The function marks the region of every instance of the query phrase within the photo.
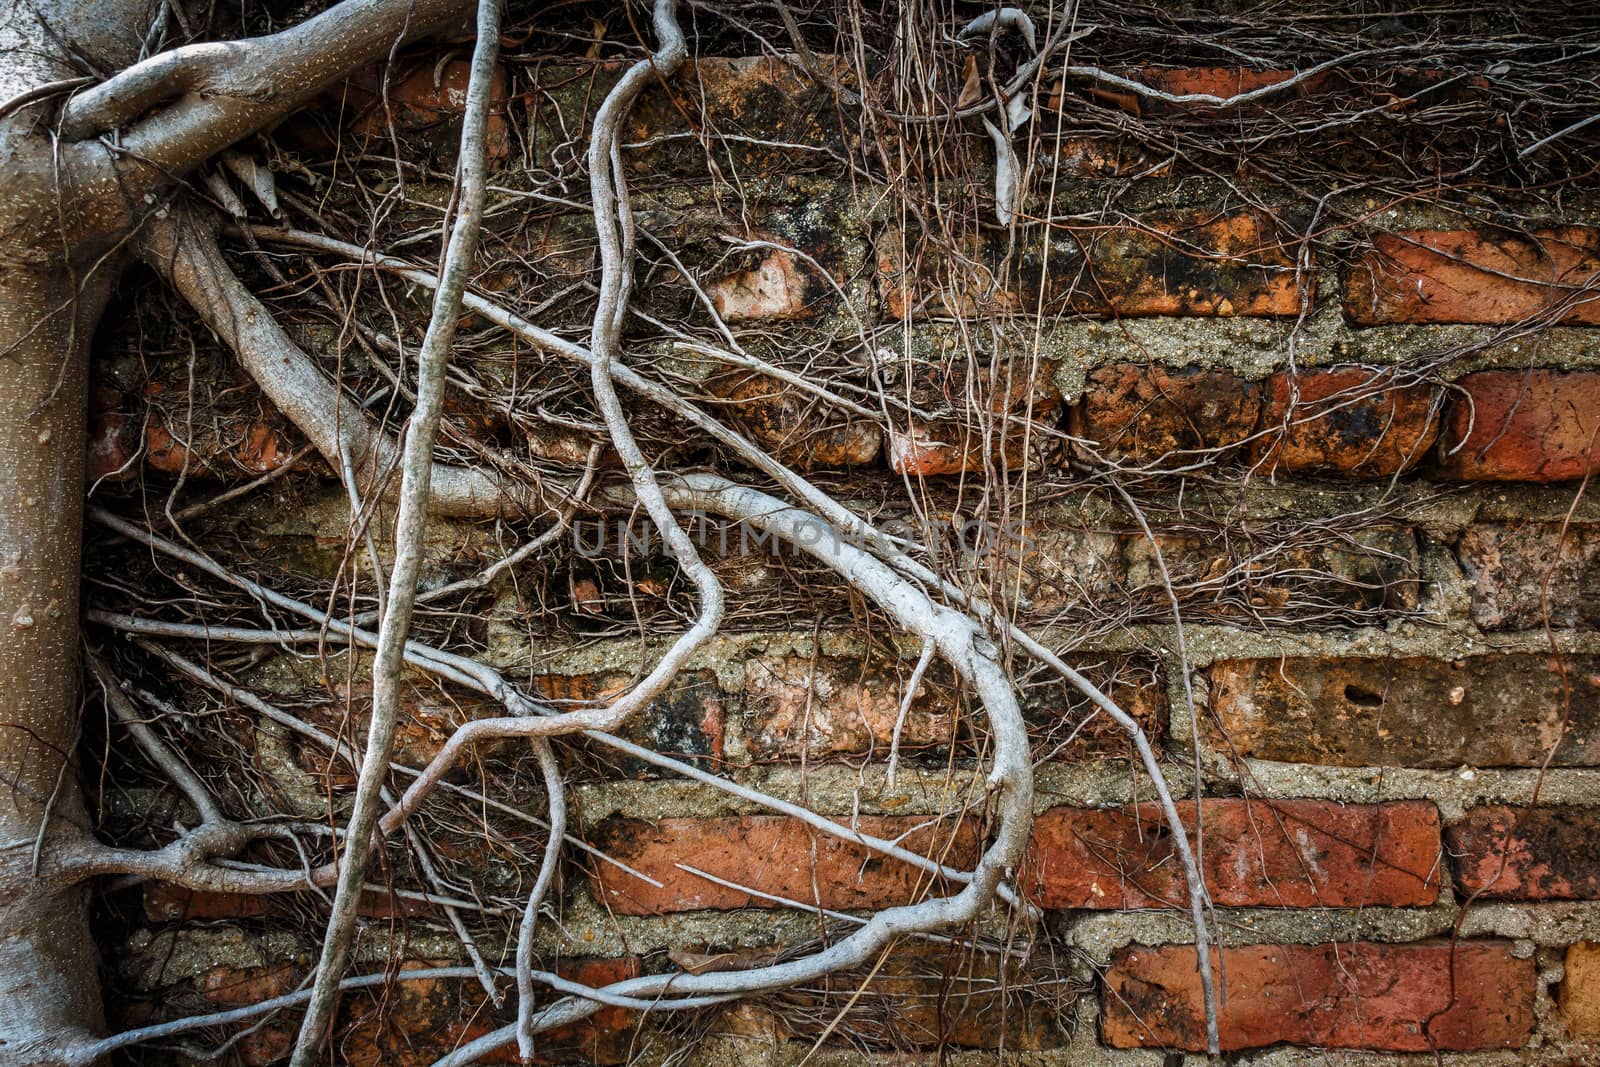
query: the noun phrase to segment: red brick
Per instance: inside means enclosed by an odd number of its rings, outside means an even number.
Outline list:
[[[1203,801],[1205,881],[1213,903],[1224,906],[1309,907],[1424,906],[1434,903],[1439,893],[1440,828],[1437,810],[1431,803],[1411,802],[1347,806],[1332,801],[1215,799]],[[1035,819],[1030,860],[1032,900],[1046,908],[1120,909],[1158,907],[1187,908],[1187,883],[1159,806],[1147,803],[1135,809],[1054,808]],[[1194,802],[1181,802],[1178,812],[1193,834]]]
[[[724,409],[727,420],[787,464],[803,469],[854,467],[873,463],[879,456],[883,434],[877,422],[837,413],[823,400],[765,376],[747,375],[711,384],[712,391],[729,402]]]
[[[1600,282],[1600,231],[1584,227],[1568,227],[1529,233],[1419,230],[1380,234],[1373,239],[1373,248],[1353,268],[1346,287],[1345,312],[1358,325],[1394,323],[1462,323],[1507,324],[1538,317],[1566,323],[1600,324],[1600,291],[1586,292]]]
[[[1485,371],[1461,378],[1449,404],[1441,436],[1441,474],[1466,480],[1554,482],[1577,479],[1600,468],[1600,371]]]
[[[1600,899],[1600,864],[1595,863],[1595,843],[1600,840],[1600,810],[1495,806],[1474,809],[1447,830],[1447,843],[1454,860],[1460,894],[1526,901]]]
[[[91,484],[102,479],[119,482],[135,479],[139,472],[133,458],[138,445],[137,421],[128,410],[121,390],[101,383],[93,383],[90,390],[88,440],[86,455],[86,477]]]
[[[1073,1004],[1080,987],[1065,976],[1049,953],[1010,953],[1003,962],[995,951],[974,951],[967,946],[922,944],[906,940],[866,968],[844,971],[784,992],[781,1016],[767,1020],[768,1035],[776,1028],[783,1039],[815,1042],[843,1031],[873,1047],[898,1049],[955,1047],[981,1049],[1004,1047],[1011,1052],[1043,1050],[1067,1045]],[[824,1034],[834,1022],[833,1034]]]
[[[535,1062],[547,1064],[572,1063],[612,1065],[629,1063],[636,1049],[635,1030],[639,1017],[635,1011],[607,1005],[583,1022],[553,1029],[540,1036],[536,1043]],[[642,973],[639,959],[635,956],[607,959],[563,960],[553,969],[562,977],[595,988],[637,977]],[[515,1059],[513,1044],[508,1059]]]
[[[865,754],[874,751],[882,758],[887,754],[913,663],[891,664],[857,658],[794,656],[747,659],[744,692],[744,720],[752,758],[764,761]],[[901,731],[901,752],[908,755],[936,746],[948,746],[954,738],[957,708],[948,680],[924,676]]]
[[[1564,973],[1559,989],[1559,1002],[1560,1012],[1569,1036],[1579,1040],[1600,1038],[1600,942],[1580,942],[1569,946],[1565,954]]]
[[[1074,435],[1096,443],[1102,452],[1112,458],[1140,464],[1165,463],[1179,465],[1196,462],[1204,457],[1185,453],[1233,447],[1248,438],[1257,424],[1261,400],[1261,387],[1225,371],[1212,371],[1196,367],[1169,368],[1159,364],[1118,364],[1097,369],[1088,375],[1082,401],[1071,410],[1071,424]]]
[[[609,864],[597,864],[591,887],[604,906],[619,913],[641,915],[693,910],[780,906],[712,882],[679,868],[681,863],[759,891],[833,909],[870,909],[906,903],[944,890],[917,868],[810,829],[796,820],[774,815],[701,819],[675,818],[658,820],[616,819],[600,825],[594,842],[609,855],[663,883],[659,889]],[[949,866],[968,866],[976,859],[977,835],[973,823],[943,823],[914,831],[899,842],[905,848],[937,858]],[[894,840],[928,820],[921,817],[862,817],[853,823],[864,833]]]
[[[453,155],[459,145],[463,108],[470,79],[470,59],[464,55],[441,63],[433,56],[388,70],[376,69],[353,78],[340,89],[353,132],[362,137],[387,137],[392,124],[395,134],[410,143],[420,138],[427,149]],[[486,154],[491,165],[505,161],[509,153],[510,140],[507,119],[507,77],[504,65],[495,64],[490,87],[490,109],[485,129]],[[383,80],[387,79],[387,102],[383,96]]]
[[[1014,370],[1023,380],[991,382],[986,371],[970,389],[974,402],[992,413],[984,420],[965,407],[955,414],[930,420],[907,416],[890,426],[885,446],[887,463],[893,472],[911,477],[983,473],[991,464],[1010,469],[1026,466],[1052,444],[1050,417],[1059,409],[1061,397],[1047,366],[1033,380],[1027,380],[1025,367]],[[933,409],[968,400],[969,390],[965,373],[931,368],[913,383],[914,392]]]
[[[386,1067],[397,1064],[427,1064],[510,1020],[515,1008],[514,991],[505,1010],[498,1011],[488,1004],[475,979],[428,979],[397,981],[389,987],[343,994],[334,1041],[339,1063],[353,1067]],[[605,1006],[585,1021],[542,1033],[532,1063],[612,1065],[627,1063],[633,1050],[637,1012]],[[201,979],[200,994],[220,1008],[243,1006],[298,989],[303,970],[291,962],[248,968],[216,967]],[[292,1049],[299,1022],[271,1020],[237,1045],[241,1062],[250,1067],[263,1067],[280,1062]],[[565,978],[596,988],[638,976],[642,972],[637,957],[609,959],[565,959],[551,968]],[[484,1063],[519,1063],[514,1043],[485,1057]],[[419,960],[406,963],[405,969],[453,966],[452,961]]]
[[[730,323],[754,321],[787,321],[809,316],[807,293],[812,284],[804,267],[789,252],[773,250],[768,252],[752,269],[722,276],[707,283],[706,290],[719,316]]]
[[[1535,961],[1513,957],[1509,941],[1465,941],[1406,944],[1257,945],[1214,951],[1212,964],[1218,987],[1220,1045],[1224,1052],[1280,1044],[1411,1052],[1520,1048],[1534,1029]],[[1133,946],[1116,953],[1107,972],[1102,1023],[1105,1043],[1120,1048],[1160,1046],[1197,1051],[1205,1049],[1204,1009],[1193,946],[1172,945],[1155,947]]]
[[[232,894],[194,891],[165,882],[149,881],[143,885],[143,906],[146,919],[151,922],[187,921],[201,919],[229,919],[258,917],[266,914],[268,897],[258,894]]]
[[[1600,656],[1565,656],[1572,716],[1564,734],[1560,726],[1567,708],[1558,662],[1542,655],[1509,654],[1472,657],[1460,660],[1285,657],[1220,662],[1211,667],[1211,702],[1231,752],[1269,760],[1351,766],[1395,765],[1432,768],[1541,766],[1560,738],[1552,763],[1557,766],[1600,766]]]
[[[1257,70],[1235,67],[1215,66],[1211,67],[1151,68],[1140,72],[1141,80],[1152,88],[1174,95],[1203,94],[1226,99],[1287,81],[1298,72],[1285,69]],[[1325,74],[1307,79],[1280,93],[1228,109],[1234,114],[1245,107],[1254,110],[1270,108],[1296,96],[1302,96],[1328,85],[1331,79]],[[1188,112],[1207,115],[1218,115],[1216,104],[1178,104],[1140,97],[1140,110],[1150,115]]]
[[[705,767],[723,762],[728,697],[711,671],[686,671],[679,674],[666,689],[616,731],[626,739],[676,758]],[[534,686],[552,700],[591,703],[614,698],[630,688],[638,679],[626,674],[605,673],[580,675],[547,675],[534,678]],[[655,768],[631,757],[620,757],[606,749],[595,747],[593,757],[626,777],[649,777],[659,773]]]
[[[1264,434],[1254,445],[1255,456],[1267,471],[1319,472],[1364,477],[1386,477],[1408,470],[1426,456],[1438,435],[1439,390],[1426,384],[1396,385],[1393,371],[1359,366],[1334,369],[1276,373],[1267,379],[1261,426]]]
[[[1211,212],[1149,218],[1140,226],[1116,225],[1081,229],[1053,241],[1042,262],[1036,254],[1025,256],[1016,270],[1017,278],[1002,285],[997,270],[1006,248],[997,238],[953,257],[936,248],[903,247],[906,239],[898,230],[887,231],[877,244],[879,290],[887,317],[899,319],[926,314],[972,316],[980,313],[1069,312],[1116,317],[1165,315],[1282,317],[1299,314],[1301,306],[1294,256],[1274,222],[1254,212],[1225,215]]]
[[[1547,608],[1550,626],[1561,628],[1600,625],[1600,525],[1572,524],[1563,531],[1560,523],[1475,523],[1463,533],[1457,545],[1457,557],[1468,580],[1472,595],[1471,620],[1483,630],[1525,630],[1543,627]]]

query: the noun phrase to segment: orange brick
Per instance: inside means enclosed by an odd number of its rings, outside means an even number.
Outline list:
[[[1119,364],[1092,370],[1087,379],[1082,401],[1072,409],[1071,422],[1073,434],[1094,442],[1110,457],[1141,464],[1198,462],[1204,457],[1182,454],[1237,445],[1251,434],[1259,418],[1261,387],[1225,371],[1212,371],[1196,367],[1170,368],[1160,364]]]
[[[1565,955],[1564,975],[1559,988],[1560,1011],[1569,1035],[1579,1040],[1600,1038],[1600,942],[1581,942],[1569,946]]]
[[[591,888],[605,906],[622,914],[643,915],[695,910],[780,906],[707,880],[680,868],[681,863],[755,890],[833,909],[874,909],[902,904],[945,890],[917,868],[816,831],[795,820],[775,815],[718,818],[616,819],[600,825],[593,837],[604,852],[663,884],[658,888],[608,864],[597,864]],[[976,826],[970,822],[938,824],[906,834],[927,821],[924,817],[862,817],[854,822],[862,833],[900,841],[901,846],[958,867],[972,864],[977,852]]]
[[[1474,809],[1447,830],[1448,847],[1454,858],[1460,894],[1526,901],[1600,899],[1600,868],[1594,860],[1594,842],[1600,838],[1600,811],[1584,809],[1493,806]]]
[[[929,368],[912,380],[914,397],[928,409],[954,408],[958,413],[931,419],[903,416],[890,426],[885,444],[886,460],[892,472],[912,477],[954,475],[985,472],[991,464],[1004,469],[1020,468],[1038,459],[1051,444],[1053,416],[1060,406],[1061,396],[1053,380],[1053,367],[1045,364],[1030,379],[1027,365],[1019,363],[995,376],[987,370],[975,373],[960,369]],[[970,405],[990,413],[986,419],[978,417]]]
[[[834,413],[826,402],[784,383],[760,375],[746,375],[712,384],[712,390],[729,402],[724,409],[730,422],[786,463],[804,469],[854,467],[871,463],[879,457],[883,433],[875,422]]]
[[[1430,385],[1395,385],[1393,371],[1375,368],[1347,367],[1338,369],[1279,372],[1268,377],[1261,426],[1264,434],[1254,446],[1256,456],[1269,471],[1319,472],[1364,477],[1387,477],[1410,469],[1427,456],[1438,434],[1439,391]]]
[[[1041,264],[1036,256],[1026,258],[1016,278],[996,274],[1006,247],[997,237],[955,258],[936,248],[906,248],[904,235],[889,230],[877,244],[879,290],[887,317],[904,318],[928,314],[964,316],[1041,311],[1046,314],[1073,312],[1114,317],[1167,315],[1280,317],[1298,315],[1302,303],[1294,256],[1271,219],[1251,211],[1228,215],[1210,212],[1148,218],[1142,224],[1079,228],[1053,240]]]
[[[1437,809],[1427,802],[1400,802],[1377,805],[1344,805],[1333,801],[1212,799],[1203,803],[1205,843],[1203,858],[1206,885],[1214,903],[1225,906],[1308,907],[1429,906],[1439,893],[1440,825]],[[1035,902],[1046,908],[1116,909],[1187,906],[1187,883],[1160,808],[1152,804],[1133,809],[1054,808],[1035,819],[1028,886]],[[1182,802],[1178,811],[1192,833],[1195,803]]]
[[[1466,480],[1554,482],[1582,478],[1586,472],[1600,471],[1600,371],[1487,371],[1469,375],[1457,382],[1440,436],[1442,475]]]
[[[1372,240],[1372,250],[1359,260],[1349,276],[1345,297],[1345,313],[1358,325],[1393,323],[1460,323],[1507,324],[1537,317],[1567,323],[1600,324],[1600,231],[1584,227],[1568,227],[1527,233],[1419,230],[1380,234]]]
[[[1213,950],[1212,965],[1219,992],[1220,1048],[1229,1051],[1279,1044],[1412,1052],[1520,1048],[1534,1029],[1534,960],[1513,957],[1509,941],[1465,941],[1404,944],[1261,945]],[[1133,946],[1116,953],[1106,974],[1102,1022],[1104,1042],[1116,1048],[1167,1047],[1198,1051],[1205,1050],[1204,1008],[1193,946],[1172,945],[1155,947]]]

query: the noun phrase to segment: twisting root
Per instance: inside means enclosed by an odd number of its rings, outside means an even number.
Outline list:
[[[418,357],[416,400],[401,462],[402,475],[394,537],[395,556],[372,669],[372,707],[366,747],[344,843],[345,850],[313,989],[291,1058],[291,1067],[313,1067],[332,1021],[338,988],[355,928],[358,905],[394,740],[405,656],[420,572],[432,477],[433,449],[443,407],[445,370],[460,317],[461,299],[476,252],[486,189],[485,135],[499,35],[499,0],[480,0],[460,151],[457,209],[427,330]]]
[[[608,986],[607,991],[627,995],[751,993],[807,981],[841,969],[865,964],[897,937],[955,926],[973,919],[993,898],[1003,878],[1013,875],[1026,850],[1032,815],[1032,765],[1025,723],[996,647],[969,616],[938,603],[877,558],[846,539],[828,522],[764,493],[713,475],[686,475],[661,482],[666,500],[678,508],[693,508],[747,523],[813,556],[873,600],[903,628],[926,638],[961,678],[973,686],[990,721],[995,741],[992,768],[986,780],[999,817],[994,839],[977,864],[970,881],[957,895],[881,910],[856,931],[820,953],[780,964],[740,971],[650,976]],[[472,1063],[517,1038],[522,1023],[490,1033],[438,1061],[437,1067],[455,1067]],[[536,1032],[592,1015],[595,1006],[568,997],[537,1014],[527,1028]]]
[[[517,1039],[520,1058],[529,1061],[534,1054],[532,1024],[534,1007],[533,936],[539,910],[553,883],[557,872],[566,822],[565,789],[559,765],[547,739],[537,739],[533,747],[546,786],[550,828],[545,850],[535,884],[528,901],[518,936],[516,963],[518,996]]]

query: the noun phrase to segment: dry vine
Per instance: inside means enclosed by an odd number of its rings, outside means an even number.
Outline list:
[[[1369,70],[1416,58],[1419,44],[1370,46],[1337,33],[1307,45],[1290,17],[1241,18],[1222,33],[1163,11],[999,8],[960,20],[913,3],[879,10],[839,3],[835,48],[815,49],[824,13],[739,13],[693,4],[716,33],[796,56],[800,73],[858,120],[864,152],[814,151],[891,200],[908,276],[937,250],[951,273],[905,299],[954,321],[934,391],[913,384],[909,331],[863,323],[837,271],[761,232],[726,240],[719,267],[789,255],[844,308],[809,352],[782,352],[726,322],[670,233],[655,233],[628,185],[628,154],[663,146],[624,143],[625,120],[643,92],[673,83],[691,53],[674,0],[656,0],[653,50],[630,64],[556,163],[524,189],[492,186],[484,168],[499,4],[482,0],[455,175],[395,158],[387,189],[361,168],[339,178],[366,219],[273,184],[247,156],[227,157],[229,175],[297,226],[252,224],[225,175],[202,183],[234,218],[227,225],[169,180],[265,124],[259,90],[287,78],[322,83],[468,7],[349,2],[274,38],[163,51],[103,82],[51,80],[0,106],[6,115],[71,90],[56,135],[106,152],[119,179],[161,203],[129,232],[141,258],[220,341],[341,482],[350,503],[350,535],[331,588],[190,535],[212,507],[270,484],[274,475],[192,506],[143,524],[98,507],[89,518],[139,551],[167,600],[152,610],[131,585],[100,573],[91,623],[136,638],[141,655],[90,653],[90,675],[116,723],[199,820],[125,848],[74,827],[30,841],[29,856],[0,870],[0,892],[63,891],[104,875],[240,894],[332,893],[314,986],[253,1005],[75,1042],[59,1062],[90,1065],[114,1050],[306,1008],[292,1062],[308,1067],[321,1057],[338,991],[422,978],[476,979],[492,999],[512,979],[517,1020],[459,1048],[439,1064],[467,1064],[514,1042],[527,1060],[540,1034],[614,1004],[652,1013],[701,1010],[741,996],[808,997],[828,974],[864,974],[901,938],[949,938],[971,948],[997,900],[1010,930],[1037,918],[1019,883],[1034,806],[1034,767],[1063,739],[1035,737],[1018,690],[1048,674],[1117,726],[1157,796],[1186,875],[1211,1051],[1219,1044],[1204,881],[1158,755],[1138,722],[1060,650],[1134,623],[1172,622],[1182,654],[1184,619],[1354,626],[1391,617],[1385,588],[1328,594],[1320,573],[1291,576],[1286,598],[1263,599],[1256,578],[1359,543],[1353,531],[1399,510],[1389,496],[1336,519],[1241,521],[1163,498],[1173,476],[1222,488],[1254,478],[1211,450],[1178,450],[1143,468],[1111,459],[1037,416],[1028,386],[1041,372],[1047,308],[1051,230],[1086,240],[1110,226],[1143,227],[1129,208],[1057,197],[1063,134],[1112,133],[1144,153],[1126,180],[1183,162],[1302,237],[1292,272],[1303,287],[1311,245],[1365,214],[1433,197],[1544,181],[1583,162],[1596,132],[1551,85],[1551,42],[1455,41],[1450,52],[1541,108],[1534,133],[1494,150],[1441,138],[1426,168],[1405,136],[1371,124]],[[725,561],[705,558],[685,519],[709,514],[790,545],[799,588],[835,583],[805,610],[865,626],[888,622],[918,647],[887,754],[890,788],[902,761],[901,732],[920,684],[940,672],[983,711],[969,750],[988,764],[967,807],[985,821],[982,857],[968,871],[620,735],[718,633],[783,617],[785,606],[738,604]],[[589,989],[539,967],[535,935],[569,843],[566,789],[602,749],[646,763],[924,871],[931,895],[847,923],[810,951],[730,969],[651,974]],[[639,512],[660,538],[661,616],[677,634],[618,696],[570,706],[494,667],[470,620],[493,589],[590,516]],[[862,424],[893,439],[916,421],[955,417],[991,466],[950,493],[909,476],[894,509],[793,460],[796,444],[740,430],[731,395],[674,370],[669,354],[805,396],[824,428]],[[1074,617],[1071,596],[1034,609],[1020,593],[1030,562],[945,541],[933,516],[947,511],[1008,521],[1049,498],[1096,495],[1151,547],[1154,576],[1097,614]],[[333,826],[277,814],[260,782],[197,771],[162,733],[180,716],[149,678],[164,673],[320,746],[328,768],[355,775],[353,803]],[[472,966],[346,976],[357,903],[378,884],[445,913]],[[365,744],[237,681],[274,650],[299,649],[371,671]],[[454,728],[425,767],[406,767],[393,750],[405,669],[496,707]],[[1298,75],[1228,97],[1167,91],[1132,75],[1156,39],[1185,42],[1167,63],[1209,58],[1295,66]],[[419,590],[428,514],[538,531],[449,584]],[[431,853],[453,823],[478,824],[538,873],[519,896],[459,884]],[[1277,433],[1380,393],[1427,382],[1479,351],[1532,336],[1589,292],[1575,291],[1545,316],[1383,375],[1310,411],[1293,405]],[[587,207],[597,268],[592,280],[531,260],[491,224],[499,214],[550,227]],[[449,390],[481,404],[529,441],[576,429],[584,444],[560,467],[465,431],[444,403]],[[527,739],[536,787],[470,790],[449,777],[492,741]],[[1221,568],[1190,574],[1170,565],[1155,531],[1240,541]],[[1434,93],[1461,130],[1481,134],[1481,96],[1445,100],[1459,74],[1396,89],[1396,113]],[[515,397],[497,387],[495,357],[508,337],[536,353],[537,381]],[[792,150],[789,142],[706,132],[706,170],[735,186],[733,145]],[[1020,436],[1024,453],[1070,449],[1071,468],[1041,491],[1029,467],[995,460]],[[1022,331],[961,309],[1038,285]],[[433,293],[414,369],[399,281]],[[516,930],[513,968],[491,966],[478,944],[486,919]],[[404,837],[417,878],[371,877],[369,855]],[[1341,76],[1343,111],[1308,111],[1297,88]],[[363,396],[310,340],[321,336],[380,384]],[[684,294],[685,314],[635,292],[640,271]],[[408,184],[451,181],[446,207],[407,199]],[[488,276],[536,276],[525,293],[491,295]],[[382,558],[372,529],[395,500],[391,557]],[[1184,662],[1200,795],[1199,719]],[[1102,40],[1095,64],[1073,62],[1075,47]],[[868,77],[867,38],[891,71]],[[632,616],[594,630],[579,637],[631,632]],[[378,408],[410,418],[402,442]],[[1023,278],[1035,238],[1039,279]],[[1303,322],[1287,335],[1291,367]]]

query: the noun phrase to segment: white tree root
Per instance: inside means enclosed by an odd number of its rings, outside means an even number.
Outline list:
[[[1207,1007],[1208,1045],[1217,1046],[1216,991],[1209,965],[1209,927],[1204,917],[1209,904],[1200,869],[1163,772],[1146,735],[1139,724],[1102,691],[1002,613],[906,554],[896,543],[799,474],[667,388],[619,367],[614,376],[627,387],[698,427],[811,506],[846,536],[857,539],[908,577],[940,591],[1055,672],[1102,710],[1130,737],[1153,784],[1187,880],[1191,917],[1195,925],[1199,974]],[[595,357],[586,349],[538,327],[485,298],[469,293],[464,303],[490,321],[558,356],[589,364]],[[317,235],[293,232],[279,235],[286,243],[333,253],[393,271],[420,284],[437,285],[436,276],[404,260]],[[490,727],[474,723],[462,729],[477,729],[492,737]],[[262,230],[260,235],[270,239],[274,232]]]
[[[394,559],[372,667],[372,709],[367,728],[366,752],[360,768],[333,900],[313,988],[291,1058],[291,1067],[314,1067],[333,1020],[338,989],[357,922],[357,911],[394,740],[403,681],[405,652],[417,591],[432,483],[433,449],[443,408],[445,374],[461,311],[461,300],[476,253],[486,191],[486,132],[492,83],[499,42],[500,0],[480,0],[459,151],[456,218],[451,229],[428,327],[418,355],[416,398],[401,460],[401,481],[394,535]],[[549,848],[559,850],[559,838],[552,838]]]
[[[408,664],[502,703],[511,714],[505,717],[475,720],[458,728],[427,767],[420,771],[405,769],[416,781],[378,824],[385,834],[400,825],[435,788],[457,789],[443,778],[470,746],[490,740],[557,735],[563,732],[549,724],[562,713],[521,693],[492,669],[413,641],[407,645]],[[586,729],[582,735],[625,755],[700,783],[738,799],[793,818],[818,831],[910,865],[948,881],[967,883],[972,875],[815,812],[605,732]],[[323,611],[237,575],[204,556],[94,507],[87,512],[90,519],[241,589],[266,602],[323,625],[327,631],[368,649],[376,646],[377,635],[326,615]],[[193,639],[239,639],[276,644],[291,638],[311,644],[324,638],[323,630],[246,631],[101,614],[107,624],[134,632]],[[190,888],[219,889],[219,872],[171,866],[156,876]],[[244,690],[226,686],[225,692],[252,710],[302,732],[311,729]],[[236,881],[218,891],[245,892],[279,892],[305,888],[304,883],[251,885]],[[165,650],[160,655],[201,684],[220,686],[216,679]],[[1026,907],[1009,886],[1001,886],[1000,898],[1013,907]],[[94,873],[118,873],[116,865],[98,854]],[[314,871],[312,882],[332,880],[332,864]],[[127,859],[148,874],[152,861]],[[630,875],[650,879],[625,867]]]
[[[599,298],[587,349],[542,329],[464,288],[483,193],[482,124],[487,102],[482,56],[493,52],[492,0],[484,0],[463,138],[461,210],[440,278],[405,261],[311,234],[261,234],[386,268],[437,290],[419,375],[416,411],[404,450],[324,376],[232,272],[208,230],[183,210],[149,221],[140,251],[200,313],[272,399],[351,483],[398,466],[402,469],[396,561],[377,635],[233,574],[207,558],[101,513],[98,520],[376,652],[374,714],[342,861],[304,872],[245,867],[219,860],[262,831],[212,819],[165,849],[142,853],[71,843],[52,859],[54,875],[76,879],[103,872],[131,873],[219,891],[275,893],[340,882],[315,988],[247,1009],[135,1031],[96,1044],[88,1059],[136,1042],[309,1002],[293,1063],[309,1067],[331,1020],[332,994],[377,978],[339,981],[368,848],[404,822],[441,780],[469,746],[494,737],[531,737],[550,799],[549,840],[518,934],[518,1021],[451,1054],[441,1064],[465,1064],[515,1040],[527,1058],[536,1032],[584,1017],[605,1002],[658,1010],[700,1006],[866,963],[897,938],[970,921],[997,895],[1020,906],[1009,886],[1026,848],[1032,808],[1032,766],[1025,726],[993,634],[1002,636],[1061,675],[1129,734],[1154,785],[1188,881],[1211,1047],[1217,1042],[1203,880],[1159,765],[1138,724],[1099,690],[987,602],[962,591],[812,483],[668,388],[628,368],[619,351],[634,258],[634,225],[620,161],[619,124],[644,86],[677,70],[688,52],[670,0],[655,3],[657,52],[629,69],[599,109],[589,148],[591,191],[601,254]],[[723,590],[673,515],[689,508],[750,524],[814,556],[926,644],[900,715],[935,652],[975,690],[991,722],[995,743],[987,793],[999,815],[994,839],[968,873],[608,734],[667,686],[721,623]],[[594,474],[594,454],[580,490],[572,496],[502,480],[480,470],[430,462],[450,335],[462,305],[558,356],[587,365],[600,413],[629,478],[631,492],[607,491],[604,504],[645,508],[698,597],[697,617],[638,685],[605,706],[558,713],[479,662],[405,639],[416,594],[417,542],[426,512],[464,516],[554,512],[557,536]],[[811,957],[743,971],[649,976],[594,990],[558,984],[532,967],[536,917],[555,880],[564,834],[564,786],[548,737],[578,734],[962,885],[955,895],[885,909],[843,940]],[[126,141],[178,169],[220,148],[228,120],[262,108],[199,91],[283,72],[246,43],[170,53],[83,94],[66,111],[70,129],[96,132],[138,119]],[[394,698],[402,662],[497,699],[510,714],[460,727],[396,802],[381,787],[388,769]],[[772,479],[804,507],[712,475],[658,476],[636,442],[616,390],[619,385],[672,412]],[[204,627],[216,638],[285,641],[319,640],[321,631],[262,631]],[[445,0],[413,0],[418,18],[433,25],[464,4]],[[394,13],[393,0],[349,0],[329,13]],[[493,993],[492,977],[467,938],[477,969],[445,969],[453,976],[477,975]],[[570,995],[535,1013],[535,983]],[[198,784],[145,747],[187,794]],[[1182,100],[1215,105],[1228,102],[1188,94]],[[1034,58],[1032,69],[1061,42],[1053,40]],[[152,623],[182,638],[181,624]],[[1020,91],[1026,67],[1005,92]]]

